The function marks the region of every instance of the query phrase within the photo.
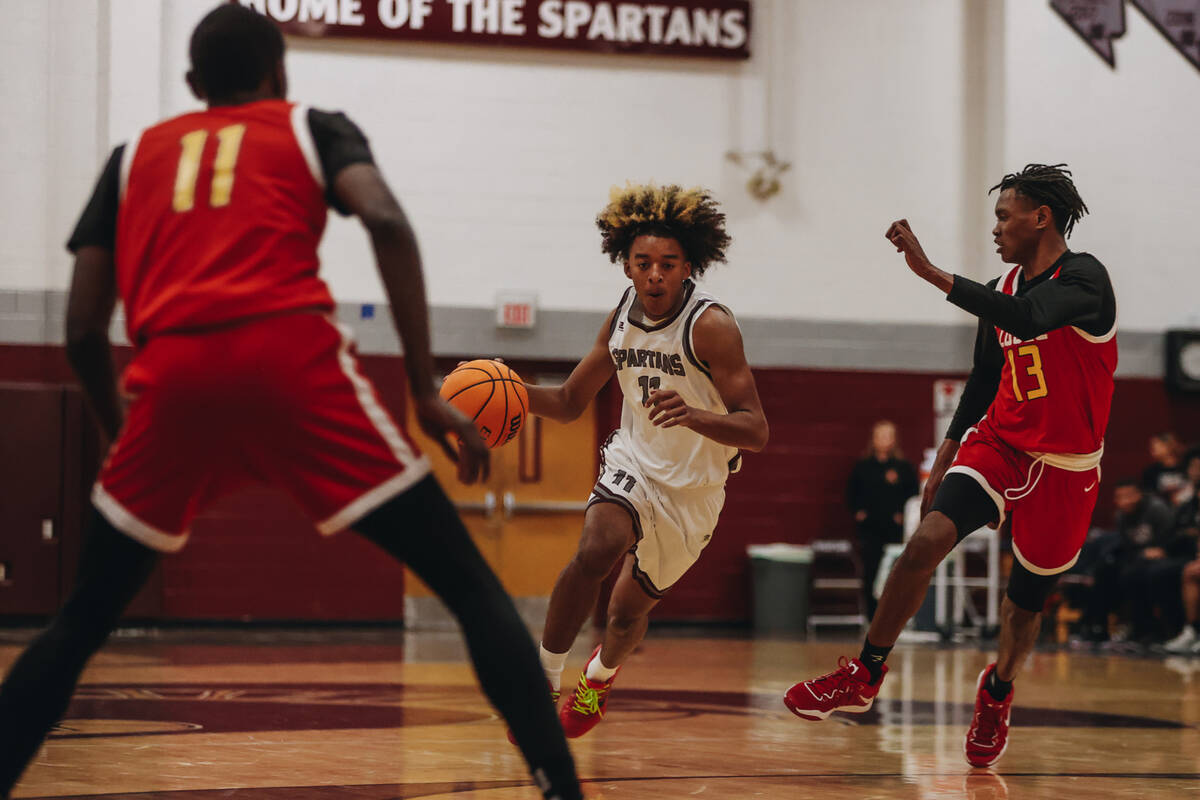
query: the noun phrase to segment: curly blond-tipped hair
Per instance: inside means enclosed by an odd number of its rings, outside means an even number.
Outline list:
[[[692,266],[693,275],[700,276],[713,262],[726,262],[725,250],[731,241],[725,229],[725,217],[710,194],[701,188],[684,189],[677,185],[628,184],[624,187],[612,187],[609,203],[596,218],[596,223],[601,232],[603,252],[614,262],[627,259],[630,247],[638,236],[649,234],[673,238],[679,243]]]

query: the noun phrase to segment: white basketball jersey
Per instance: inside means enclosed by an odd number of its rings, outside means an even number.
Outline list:
[[[622,437],[646,477],[672,488],[697,488],[723,485],[738,465],[738,449],[716,442],[684,427],[661,428],[652,424],[644,400],[656,389],[677,391],[688,406],[726,415],[727,410],[712,381],[707,365],[696,356],[692,343],[692,329],[700,314],[718,301],[688,280],[684,284],[685,300],[678,312],[669,318],[653,323],[645,317],[632,286],[627,290],[618,307],[610,330],[609,351],[616,367],[618,380],[624,396],[620,429],[614,434]]]

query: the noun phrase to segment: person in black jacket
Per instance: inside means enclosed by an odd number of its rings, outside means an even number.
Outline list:
[[[863,568],[863,591],[868,620],[874,615],[876,604],[873,588],[885,545],[903,542],[903,512],[906,501],[920,491],[914,467],[905,459],[897,444],[896,427],[891,421],[881,420],[874,425],[871,438],[863,458],[855,464],[848,483],[847,492],[848,506],[854,514]]]

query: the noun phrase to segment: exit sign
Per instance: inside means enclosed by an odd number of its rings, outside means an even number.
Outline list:
[[[534,328],[536,324],[536,315],[537,297],[536,293],[520,292],[506,292],[497,295],[496,304],[496,323],[498,327],[507,328],[530,329]]]

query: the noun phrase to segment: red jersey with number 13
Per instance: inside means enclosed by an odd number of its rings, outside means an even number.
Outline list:
[[[127,147],[123,157],[115,252],[118,289],[124,302],[129,338],[137,347],[157,334],[197,331],[289,311],[332,311],[335,303],[319,275],[317,249],[328,216],[322,175],[303,107],[280,100],[267,100],[182,115],[148,128]]]
[[[1100,449],[1109,418],[1118,354],[1115,319],[1112,329],[1102,336],[1094,336],[1079,327],[1062,326],[1026,342],[997,327],[996,332],[1004,357],[999,389],[987,413],[988,420],[1005,442],[1016,449],[1031,453],[1090,454]],[[1009,295],[1015,295],[1021,270],[1018,265],[1001,279],[998,289]],[[1060,266],[1049,279],[1055,280],[1061,270]]]

